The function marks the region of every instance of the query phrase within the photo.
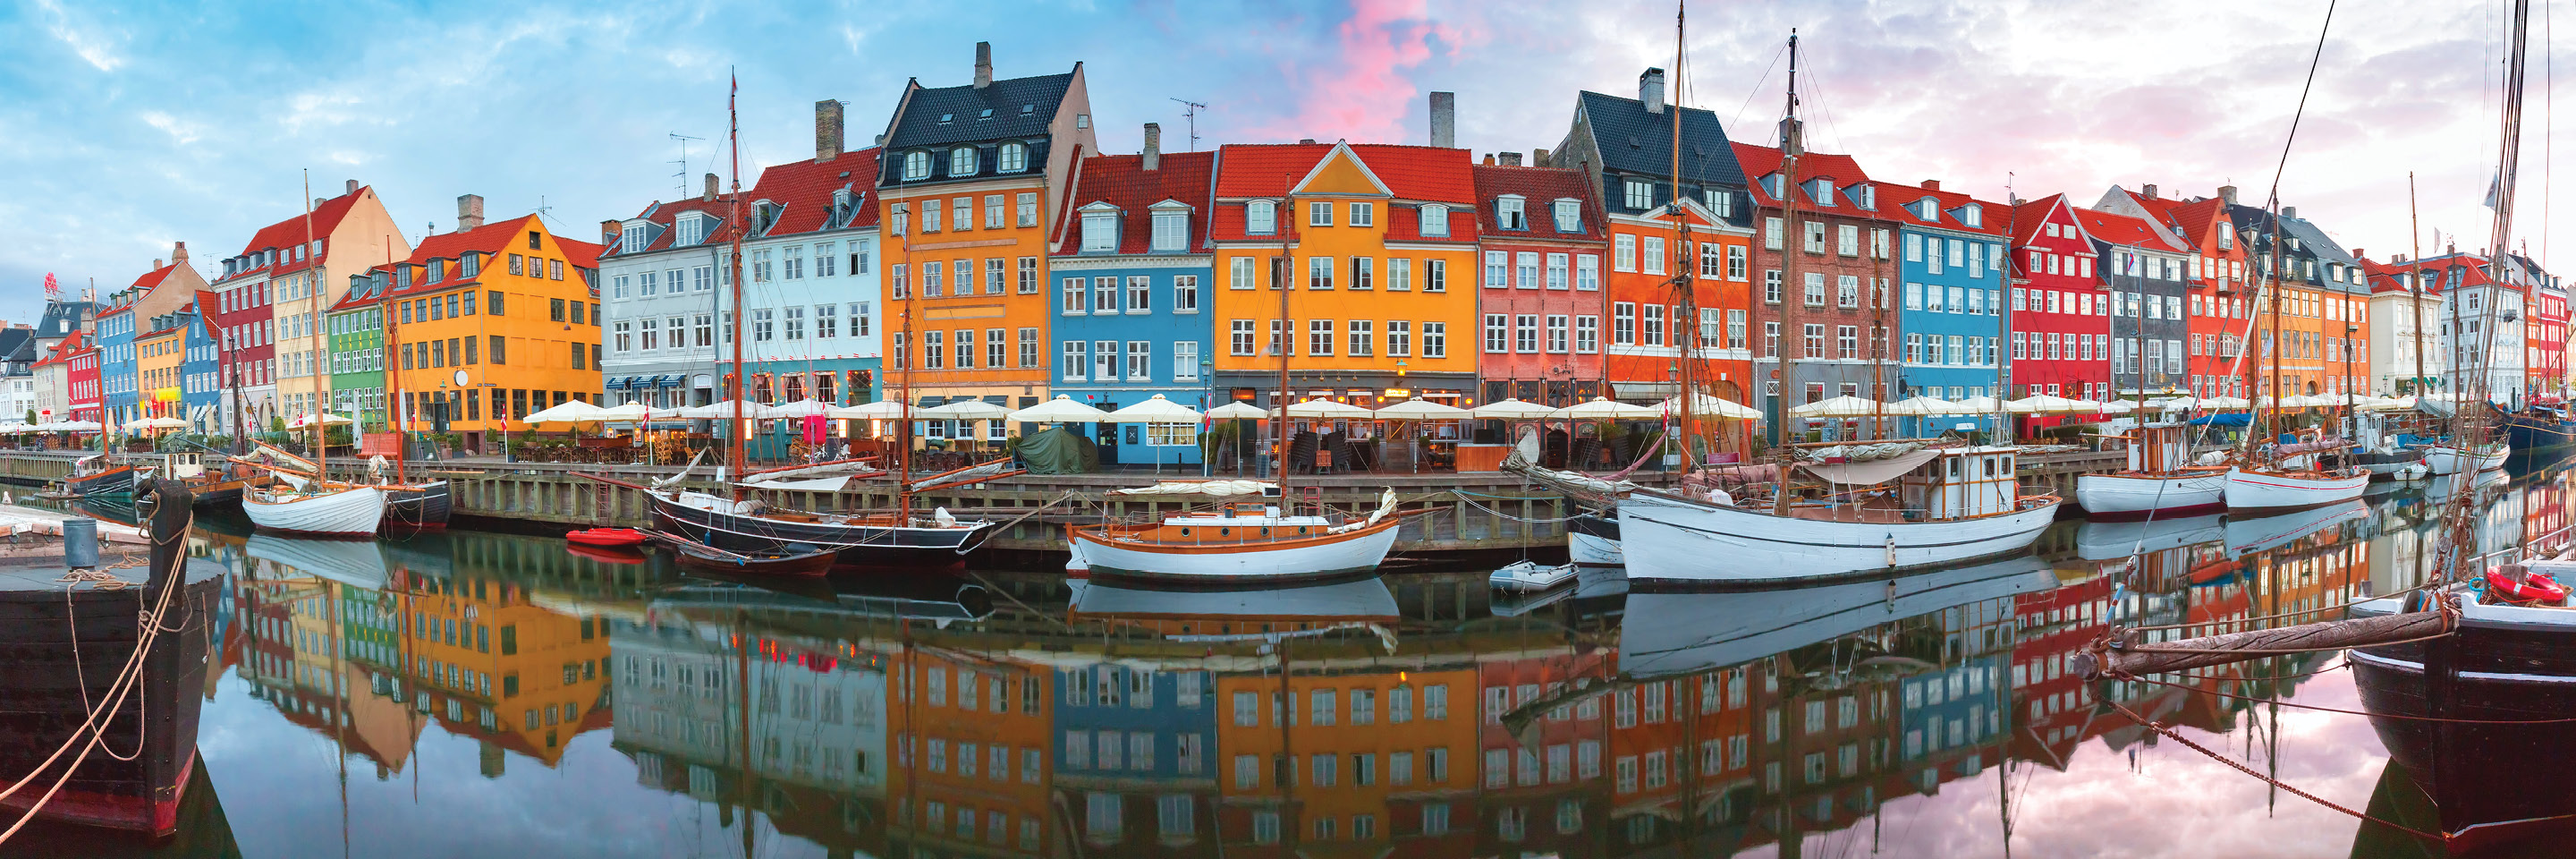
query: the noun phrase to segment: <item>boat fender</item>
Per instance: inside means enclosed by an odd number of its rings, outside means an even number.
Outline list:
[[[1896,541],[1892,533],[1886,537],[1884,546],[1885,558],[1885,565],[1890,568],[1897,567]]]

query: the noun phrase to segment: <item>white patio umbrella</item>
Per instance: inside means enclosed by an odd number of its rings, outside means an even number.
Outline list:
[[[1377,418],[1373,411],[1360,407],[1327,399],[1311,399],[1290,405],[1287,409],[1288,417],[1328,419],[1350,419],[1367,420]]]
[[[1147,400],[1109,412],[1105,420],[1116,423],[1195,423],[1201,421],[1202,413],[1169,400],[1163,394],[1156,394]]]
[[[833,408],[832,404],[812,399],[804,399],[796,402],[767,407],[761,417],[770,418],[801,418],[811,416],[828,416],[829,411]]]
[[[1596,396],[1589,401],[1575,405],[1558,409],[1545,416],[1546,420],[1614,420],[1661,419],[1664,410],[1652,407],[1633,405],[1610,400],[1605,397]]]
[[[1418,396],[1374,411],[1376,417],[1389,420],[1451,420],[1472,418],[1473,414],[1469,410],[1430,401]]]
[[[970,399],[949,403],[941,406],[918,410],[914,414],[916,418],[938,420],[998,420],[1008,418],[1013,412],[1004,407],[978,399]]]
[[[2028,397],[2003,403],[2004,410],[2016,414],[2070,414],[2089,413],[2099,410],[2099,404],[2044,394],[2037,394]]]
[[[896,400],[880,400],[862,405],[834,407],[825,412],[827,417],[835,419],[880,420],[899,419],[918,410]]]
[[[600,409],[586,420],[601,421],[638,421],[651,417],[652,409],[642,402],[631,402],[616,406]],[[672,408],[661,411],[664,416],[673,416],[678,411]]]
[[[73,420],[52,425],[49,431],[74,432],[98,432],[104,427],[100,422],[84,420]]]
[[[1096,422],[1103,420],[1109,413],[1079,402],[1073,401],[1066,395],[1058,394],[1053,399],[1036,406],[1009,412],[1005,418],[1011,422],[1028,423],[1063,423]]]
[[[1694,415],[1707,415],[1730,420],[1760,420],[1763,416],[1762,412],[1736,402],[1704,393],[1695,393],[1690,403]],[[1678,413],[1682,401],[1680,395],[1662,401],[1654,407],[1660,412]]]
[[[592,421],[603,409],[590,403],[578,400],[571,400],[562,404],[530,413],[521,420],[529,424],[550,423],[571,423]]]
[[[2224,396],[2205,399],[2200,402],[2200,406],[2205,409],[2239,409],[2251,407],[2251,403],[2243,398]]]
[[[1470,409],[1473,417],[1483,419],[1526,420],[1546,418],[1555,408],[1514,398],[1508,398]]]
[[[325,413],[320,415],[308,413],[296,417],[288,422],[287,427],[291,429],[301,429],[314,426],[317,422],[324,425],[340,425],[353,423],[352,419],[342,415]]]
[[[678,410],[679,417],[690,419],[719,420],[731,420],[735,418],[738,405],[740,409],[740,417],[747,419],[758,419],[768,416],[763,412],[767,407],[757,403],[736,400],[715,402],[707,405]],[[530,415],[532,420],[537,415]]]
[[[166,417],[146,417],[127,422],[121,426],[128,430],[177,429],[185,429],[190,425],[184,420]]]
[[[1789,411],[1792,416],[1807,418],[1836,418],[1873,417],[1886,414],[1884,405],[1877,401],[1850,395],[1844,395],[1795,407]]]
[[[1885,408],[1888,415],[1923,417],[1968,414],[1972,413],[1962,410],[1958,403],[1935,397],[1920,395],[1888,404]]]
[[[1268,417],[1268,412],[1247,402],[1233,401],[1205,412],[1206,417],[1214,419],[1263,419]]]

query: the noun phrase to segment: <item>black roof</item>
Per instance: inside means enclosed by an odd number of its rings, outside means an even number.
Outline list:
[[[35,331],[31,328],[13,328],[0,329],[0,361],[18,364],[31,364],[36,358],[34,353]]]
[[[1579,97],[1605,171],[1670,176],[1672,116],[1648,113],[1640,100],[1585,91]],[[1679,110],[1683,134],[1682,177],[1685,183],[1743,187],[1746,183],[1723,127],[1712,111],[1667,104],[1665,110]]]
[[[890,131],[885,146],[889,150],[904,148],[1044,136],[1071,84],[1074,75],[1070,73],[998,80],[981,89],[970,85],[941,88],[922,88],[910,93],[908,104],[903,105],[899,124]]]
[[[80,328],[81,324],[94,319],[101,308],[99,304],[91,302],[57,300],[48,302],[45,313],[35,329],[37,337],[52,340],[64,339]]]

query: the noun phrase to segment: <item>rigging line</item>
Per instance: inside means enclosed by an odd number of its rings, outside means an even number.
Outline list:
[[[2321,24],[2316,48],[2313,53],[2310,67],[2303,83],[2301,95],[2289,129],[2269,192],[2270,203],[2278,203],[2281,178],[2286,169],[2286,162],[2295,139],[2322,55],[2337,0],[2329,0],[2328,8]]]
[[[2408,827],[2327,800],[2287,784],[2275,777],[2259,773],[2246,765],[2184,737],[2179,733],[2140,714],[2117,701],[2104,701],[2137,724],[2177,742],[2212,759],[2292,794],[2333,810],[2437,843],[2447,843],[2445,836]]]
[[[1735,116],[1727,124],[1727,132],[1730,139],[1740,139],[1741,135],[1738,131],[1745,112],[1762,91],[1762,87],[1777,68],[1780,59],[1788,49],[1784,42],[1774,56],[1757,82],[1748,94],[1747,98]]]

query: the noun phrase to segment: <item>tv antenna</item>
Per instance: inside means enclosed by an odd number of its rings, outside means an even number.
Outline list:
[[[690,141],[703,141],[704,138],[671,132],[668,137],[679,142],[681,157],[672,163],[678,164],[678,171],[674,174],[678,192],[681,197],[689,197],[688,182],[688,157],[686,145]]]
[[[1200,111],[1208,109],[1207,105],[1172,96],[1169,100],[1183,104],[1185,108],[1185,119],[1187,123],[1191,151],[1195,151],[1196,144],[1200,138],[1195,131],[1195,116]]]

